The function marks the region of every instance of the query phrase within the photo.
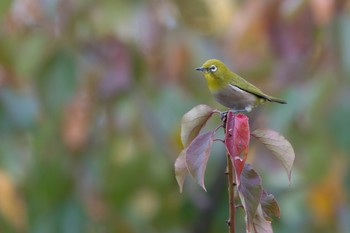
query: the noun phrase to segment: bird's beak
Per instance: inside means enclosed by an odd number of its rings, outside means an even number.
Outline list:
[[[195,69],[195,70],[203,72],[207,70],[207,69],[203,67],[199,67]]]

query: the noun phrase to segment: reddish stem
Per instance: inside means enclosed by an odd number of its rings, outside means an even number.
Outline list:
[[[229,153],[227,153],[227,168],[228,182],[228,186],[229,206],[229,219],[228,221],[229,233],[235,233],[235,212],[236,210],[235,201],[234,190],[235,192],[234,177],[234,171],[233,166]]]

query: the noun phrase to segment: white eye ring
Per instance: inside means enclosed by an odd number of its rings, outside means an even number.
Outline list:
[[[209,68],[211,72],[215,72],[217,69],[218,68],[214,65],[211,65],[213,66],[209,66],[211,67]]]

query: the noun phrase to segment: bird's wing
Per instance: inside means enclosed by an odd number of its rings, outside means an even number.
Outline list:
[[[233,75],[235,75],[235,79],[230,79],[232,80],[230,84],[230,85],[235,87],[243,91],[250,93],[259,97],[265,99],[269,101],[272,101],[269,96],[265,94],[258,88],[252,84],[248,82],[244,79],[239,76],[233,73]],[[237,80],[239,81],[236,81]]]

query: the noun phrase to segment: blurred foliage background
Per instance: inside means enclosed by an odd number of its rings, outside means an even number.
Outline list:
[[[185,232],[210,233],[227,231],[226,221],[228,214],[224,148],[215,144],[206,175],[207,194],[190,179],[186,183],[183,194],[179,193],[174,175],[173,162],[182,148],[179,139],[180,122],[182,115],[194,106],[203,103],[225,110],[214,102],[207,89],[205,80],[194,69],[210,58],[218,58],[224,61],[234,70],[269,94],[286,99],[289,105],[266,104],[249,114],[252,129],[268,127],[278,131],[291,141],[297,155],[290,186],[283,169],[263,147],[252,142],[248,159],[262,176],[264,186],[278,199],[281,209],[281,218],[273,221],[274,232],[342,232],[350,232],[350,175],[350,2],[345,0],[235,0],[152,0],[148,1],[82,0],[0,0],[0,232],[29,232],[36,233],[57,232],[180,233]],[[243,211],[238,211],[238,232],[244,232]],[[217,118],[207,127],[213,127],[220,122]]]

